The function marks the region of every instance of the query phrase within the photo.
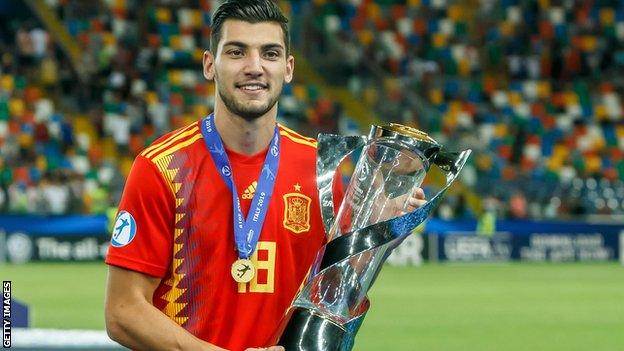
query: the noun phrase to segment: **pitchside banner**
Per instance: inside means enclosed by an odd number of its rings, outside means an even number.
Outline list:
[[[427,255],[430,260],[462,262],[473,261],[505,261],[512,260],[541,262],[590,261],[605,261],[622,259],[624,247],[624,236],[620,235],[624,228],[623,224],[590,224],[581,222],[559,221],[497,221],[496,226],[497,232],[492,236],[479,235],[475,233],[476,222],[472,221],[452,221],[432,220],[426,225]]]
[[[419,265],[422,260],[462,262],[475,261],[506,261],[510,260],[531,261],[595,261],[620,260],[624,265],[624,224],[590,224],[581,222],[557,221],[500,221],[496,223],[497,232],[492,236],[482,236],[475,233],[476,224],[475,220],[447,221],[431,218],[424,227],[423,233],[416,233],[407,238],[405,243],[397,248],[387,262],[394,265]],[[110,237],[107,216],[78,216],[0,216],[0,263],[4,261],[19,263],[36,260],[51,261],[83,261],[102,260],[105,256]]]
[[[105,256],[109,241],[108,220],[106,216],[0,216],[0,262],[5,261],[16,263],[23,263],[31,261],[85,261],[102,260]]]

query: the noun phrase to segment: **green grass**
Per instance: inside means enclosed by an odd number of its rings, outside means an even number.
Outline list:
[[[39,328],[78,329],[104,329],[104,292],[107,268],[105,264],[101,263],[32,263],[24,265],[0,265],[0,275],[3,280],[12,280],[12,296],[16,299],[26,302],[30,307],[31,326]]]
[[[385,267],[370,294],[372,306],[356,339],[355,350],[425,350],[429,351],[478,350],[527,350],[570,351],[624,350],[624,267],[616,263],[602,264],[485,264],[463,265],[427,265],[416,268]],[[0,277],[13,281],[13,296],[30,304],[32,311],[32,326],[40,328],[68,328],[103,329],[103,300],[106,269],[103,263],[83,264],[31,264],[20,266],[0,265]]]
[[[617,264],[573,264],[499,264],[477,265],[428,265],[417,269],[385,267],[369,295],[372,305],[356,340],[356,350],[475,350],[547,350],[551,351],[624,350],[624,267]]]

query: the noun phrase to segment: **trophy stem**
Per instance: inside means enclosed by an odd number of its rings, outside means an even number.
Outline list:
[[[282,346],[289,351],[339,351],[343,350],[342,346],[348,337],[348,333],[343,327],[327,318],[315,313],[309,309],[298,307],[292,307],[288,312],[278,330],[278,335],[282,333],[276,344]]]

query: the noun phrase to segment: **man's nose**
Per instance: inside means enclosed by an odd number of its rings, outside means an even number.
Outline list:
[[[246,58],[246,63],[244,69],[244,73],[251,76],[255,77],[259,76],[263,74],[263,70],[261,57],[259,52],[252,51]]]

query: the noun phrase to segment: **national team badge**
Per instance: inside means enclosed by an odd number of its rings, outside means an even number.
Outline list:
[[[112,247],[123,247],[127,245],[134,239],[136,232],[137,228],[136,221],[130,213],[126,211],[120,211],[114,224],[111,242]]]
[[[288,193],[283,196],[284,202],[284,217],[283,224],[285,228],[297,233],[309,231],[310,227],[310,210],[311,198],[300,193]]]

